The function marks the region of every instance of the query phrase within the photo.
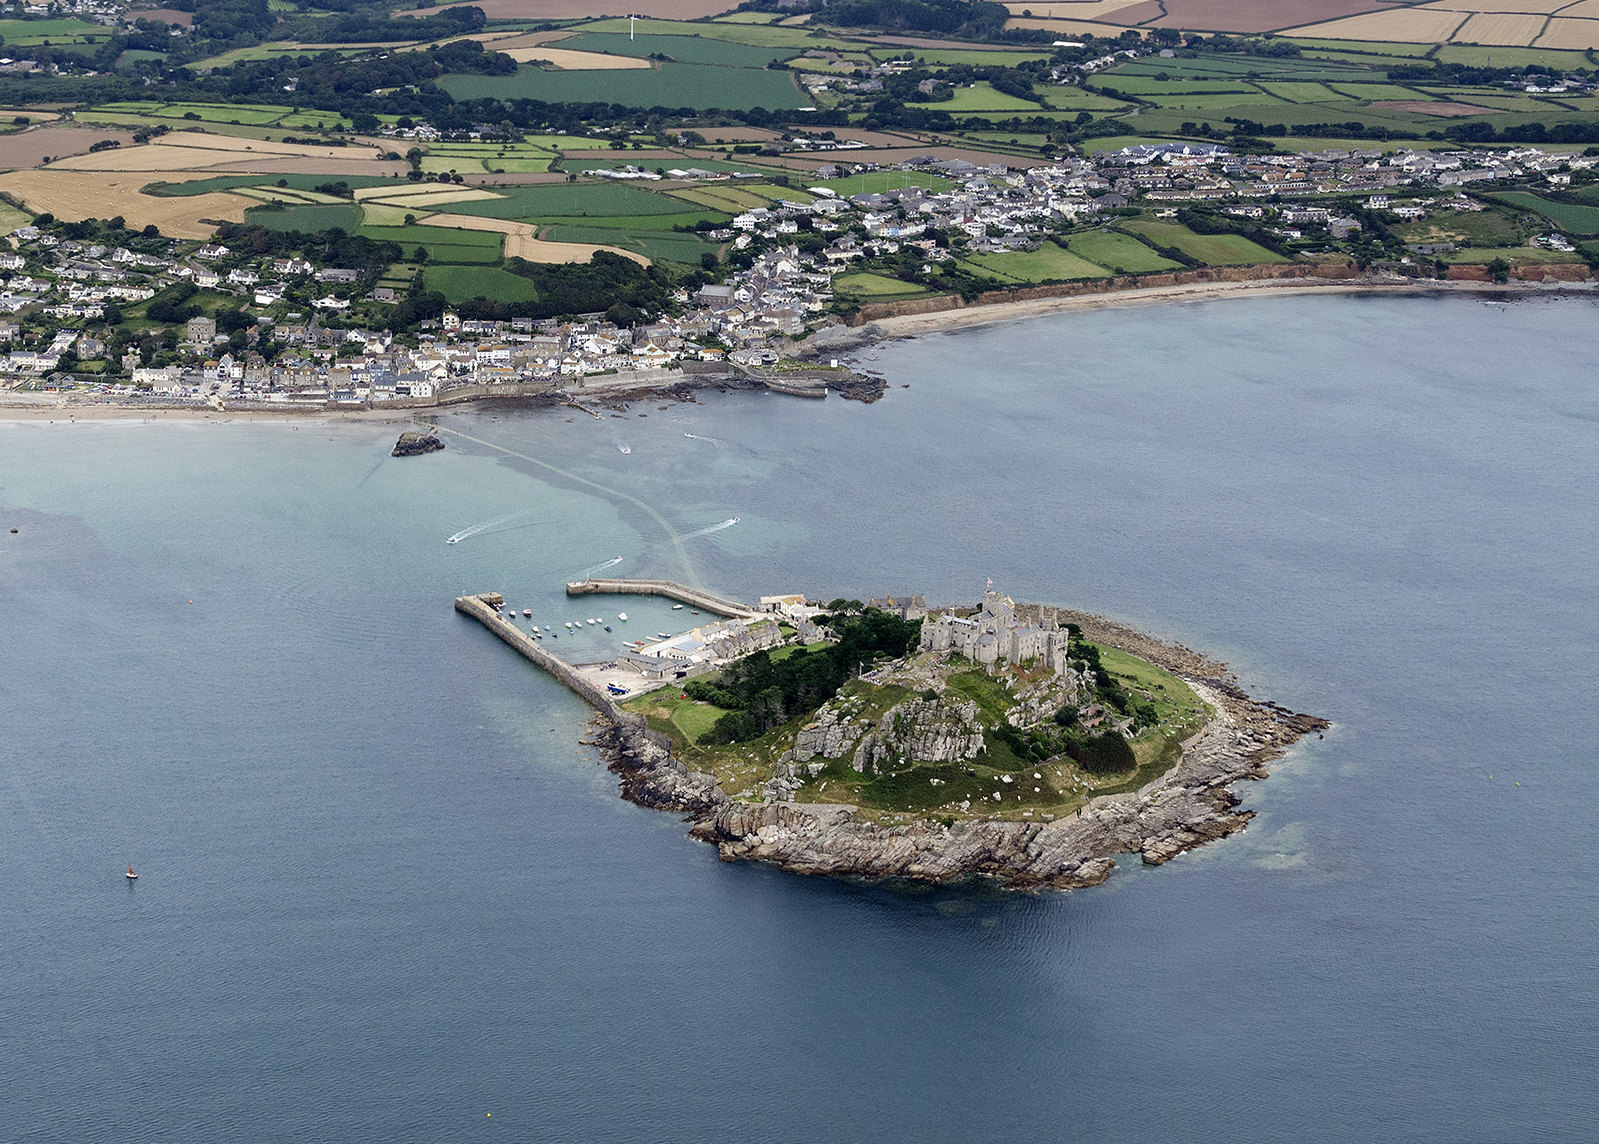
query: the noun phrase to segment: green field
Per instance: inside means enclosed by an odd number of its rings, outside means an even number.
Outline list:
[[[1412,89],[1391,84],[1372,83],[1370,84],[1339,84],[1329,85],[1334,91],[1347,98],[1364,101],[1379,101],[1426,100],[1431,97]]]
[[[846,41],[819,35],[805,28],[788,28],[732,22],[638,19],[635,30],[637,34],[682,37],[702,37],[749,45],[783,47],[803,49],[810,47],[840,48],[846,46]],[[609,32],[625,35],[630,33],[630,23],[624,17],[585,24],[585,31],[591,33]]]
[[[1448,242],[1477,247],[1520,246],[1526,237],[1520,225],[1501,211],[1487,210],[1479,212],[1440,211],[1423,219],[1397,224],[1391,228],[1393,233],[1406,243],[1415,245]]]
[[[1268,82],[1259,83],[1260,88],[1270,95],[1292,103],[1316,103],[1337,102],[1346,98],[1324,85],[1319,83],[1285,81],[1281,82]]]
[[[390,241],[399,244],[408,258],[419,245],[426,250],[429,262],[456,264],[492,264],[500,261],[503,236],[497,233],[418,225],[397,227],[361,225],[352,233],[378,241]]]
[[[763,68],[772,61],[792,57],[792,50],[779,46],[761,46],[701,37],[642,35],[631,38],[627,34],[587,32],[559,41],[557,46],[562,49],[637,57],[664,56],[679,63],[712,65],[722,67]]]
[[[866,172],[837,179],[807,182],[806,187],[824,187],[832,190],[841,197],[870,193],[883,193],[889,190],[913,186],[932,191],[951,189],[959,185],[955,180],[932,173],[916,171],[877,171]]]
[[[379,176],[338,176],[303,174],[274,175],[255,174],[221,176],[184,182],[154,182],[142,188],[146,194],[171,197],[183,197],[228,190],[239,187],[254,187],[273,188],[281,179],[288,188],[311,191],[316,185],[342,181],[353,189],[385,185],[408,187],[415,185],[405,181]]]
[[[1486,264],[1498,258],[1514,264],[1529,263],[1552,264],[1570,264],[1585,261],[1579,253],[1551,251],[1541,248],[1523,246],[1516,248],[1464,248],[1441,255],[1442,260],[1450,264]]]
[[[1491,196],[1497,200],[1525,210],[1530,210],[1545,217],[1569,234],[1587,236],[1599,234],[1599,207],[1554,202],[1528,192],[1506,192]]]
[[[1174,247],[1210,266],[1243,265],[1286,262],[1287,259],[1238,234],[1201,235],[1178,223],[1152,219],[1135,219],[1122,224],[1127,229],[1143,235],[1162,247]]]
[[[496,267],[485,267],[461,265],[428,265],[424,271],[425,288],[440,291],[452,305],[481,297],[504,302],[530,301],[537,297],[537,290],[529,280]]]
[[[0,20],[0,36],[7,46],[40,46],[47,42],[54,46],[66,46],[78,43],[93,43],[109,39],[113,33],[111,28],[70,18],[33,20]]]
[[[988,253],[971,256],[965,261],[987,274],[1013,284],[1025,284],[1107,277],[1107,269],[1051,242],[1045,242],[1037,252]]]
[[[335,228],[352,232],[362,224],[363,216],[361,207],[353,205],[328,205],[316,204],[281,207],[266,206],[248,209],[245,217],[247,223],[278,231],[296,231],[313,234]]]
[[[928,107],[952,113],[975,112],[1033,111],[1038,109],[1038,103],[999,92],[988,82],[982,81],[969,85],[955,88],[951,100],[932,103]]]
[[[645,108],[651,107],[744,110],[758,107],[789,110],[809,105],[786,71],[668,63],[650,70],[551,71],[525,65],[511,76],[458,75],[441,78],[438,85],[458,100],[493,98],[541,100],[547,102],[605,102]]]
[[[1434,58],[1447,63],[1459,63],[1472,66],[1519,67],[1531,64],[1541,64],[1564,69],[1588,69],[1592,67],[1584,53],[1579,51],[1555,50],[1515,47],[1450,44],[1438,48]]]
[[[1061,85],[1057,86],[1041,86],[1037,93],[1049,107],[1074,111],[1088,110],[1093,111],[1124,110],[1128,105],[1124,102],[1096,92],[1089,92],[1074,86]]]
[[[451,204],[451,211],[507,219],[576,218],[593,216],[623,217],[682,214],[684,203],[672,197],[629,186],[606,182],[567,183],[495,188],[501,199]]]
[[[1433,45],[1379,42],[1351,41],[1293,37],[1289,42],[1308,48],[1327,49],[1361,55],[1418,58],[1428,55],[1433,49]]]
[[[540,233],[551,241],[611,245],[638,252],[652,259],[698,265],[702,254],[716,249],[714,245],[703,241],[691,234],[623,226],[607,227],[588,225],[559,224],[550,226]],[[636,220],[614,220],[623,223]]]
[[[30,224],[33,217],[26,212],[0,200],[0,234],[7,234],[19,227]]]
[[[1181,268],[1178,264],[1159,255],[1136,239],[1126,235],[1105,231],[1093,231],[1070,236],[1069,243],[1070,251],[1117,273],[1148,273]]]
[[[918,284],[871,272],[855,272],[841,275],[833,278],[834,291],[860,296],[872,300],[896,297],[907,297],[926,293],[926,289]]]
[[[897,46],[875,50],[870,54],[880,60],[898,58],[908,50],[914,52],[916,61],[935,67],[957,65],[1014,67],[1023,62],[1047,59],[1048,53],[1021,51],[958,49],[901,48]]]

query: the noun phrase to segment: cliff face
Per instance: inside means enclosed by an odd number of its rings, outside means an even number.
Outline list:
[[[1119,645],[1182,676],[1217,713],[1185,747],[1176,767],[1138,791],[1096,798],[1071,818],[1048,822],[962,821],[949,825],[930,819],[891,828],[863,820],[855,806],[790,801],[797,769],[849,754],[866,766],[902,756],[972,759],[982,743],[974,704],[913,698],[894,708],[874,727],[867,727],[842,703],[803,731],[759,803],[731,800],[710,775],[690,771],[637,728],[613,727],[602,736],[625,797],[640,804],[687,813],[693,837],[716,846],[722,860],[761,860],[798,873],[945,882],[981,875],[1014,889],[1086,887],[1106,880],[1119,854],[1138,853],[1147,865],[1160,865],[1179,853],[1242,830],[1252,815],[1227,788],[1237,780],[1265,778],[1267,765],[1304,734],[1327,728],[1327,722],[1253,699],[1219,676],[1223,668],[1188,649],[1164,645],[1099,618],[1073,614],[1100,643]]]

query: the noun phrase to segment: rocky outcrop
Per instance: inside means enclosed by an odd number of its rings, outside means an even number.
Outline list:
[[[886,713],[876,728],[864,736],[852,759],[853,769],[862,773],[896,769],[895,764],[902,761],[941,763],[970,760],[985,750],[982,728],[977,719],[977,705],[969,701],[957,701],[944,698],[912,698],[899,704]]]
[[[392,457],[420,455],[444,449],[446,444],[437,437],[433,430],[423,432],[409,431],[402,433],[391,452]]]
[[[1159,865],[1185,851],[1242,830],[1253,816],[1227,787],[1240,780],[1265,778],[1266,766],[1302,735],[1326,729],[1326,721],[1251,698],[1225,675],[1225,668],[1191,649],[1164,644],[1096,616],[1064,612],[1097,642],[1124,648],[1182,676],[1217,713],[1185,747],[1175,768],[1135,792],[1097,797],[1071,817],[1047,822],[923,820],[893,827],[863,820],[855,806],[792,802],[802,761],[787,755],[760,803],[730,800],[712,776],[689,771],[642,728],[614,727],[603,738],[626,798],[639,803],[689,814],[692,836],[715,846],[723,861],[763,861],[797,873],[942,883],[983,876],[1008,889],[1079,888],[1104,882],[1122,854],[1139,854],[1144,864]],[[894,709],[895,729],[885,736],[881,726],[863,734],[858,753],[873,744],[917,745],[914,750],[965,751],[964,732],[952,730],[976,715],[946,701],[914,699]],[[836,712],[811,727],[807,747],[843,753],[845,718]]]

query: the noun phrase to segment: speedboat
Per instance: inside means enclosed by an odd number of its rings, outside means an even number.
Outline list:
[[[603,629],[606,632],[611,632],[612,628],[608,625],[605,625]]]
[[[525,608],[521,611],[524,618],[531,618],[532,614],[530,608]]]
[[[626,622],[628,618],[626,612],[618,613],[618,619],[623,622]]]
[[[682,610],[686,606],[681,603],[673,604],[673,610]]]
[[[657,635],[658,638],[663,640],[671,638],[668,633],[662,632],[658,632]]]

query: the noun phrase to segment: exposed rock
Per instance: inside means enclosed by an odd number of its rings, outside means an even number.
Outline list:
[[[403,432],[391,452],[392,457],[420,455],[444,449],[446,444],[431,430],[423,432],[411,431]]]
[[[971,701],[913,698],[900,703],[885,714],[876,729],[864,737],[852,760],[852,766],[857,772],[878,771],[898,761],[945,762],[963,761],[974,758],[985,750],[982,728],[977,721],[977,705]]]
[[[847,748],[842,728],[855,725],[846,705],[831,705],[803,732],[765,789],[762,803],[731,800],[712,776],[690,771],[639,725],[609,727],[602,737],[625,797],[640,804],[689,813],[692,836],[715,845],[722,860],[759,860],[799,873],[943,883],[977,876],[1014,889],[1085,887],[1101,883],[1115,866],[1115,855],[1139,853],[1144,863],[1158,866],[1184,851],[1238,832],[1253,816],[1226,787],[1239,780],[1266,777],[1265,765],[1306,732],[1324,730],[1328,722],[1251,699],[1225,676],[1225,668],[1189,649],[1169,646],[1096,617],[1062,614],[1082,624],[1096,643],[1122,647],[1183,677],[1217,713],[1187,744],[1174,768],[1136,792],[1097,797],[1069,818],[1044,822],[923,820],[893,827],[860,820],[857,807],[791,801],[814,757],[842,757]],[[856,755],[885,760],[901,751],[913,758],[971,758],[975,704],[916,698],[897,706],[861,742]]]

